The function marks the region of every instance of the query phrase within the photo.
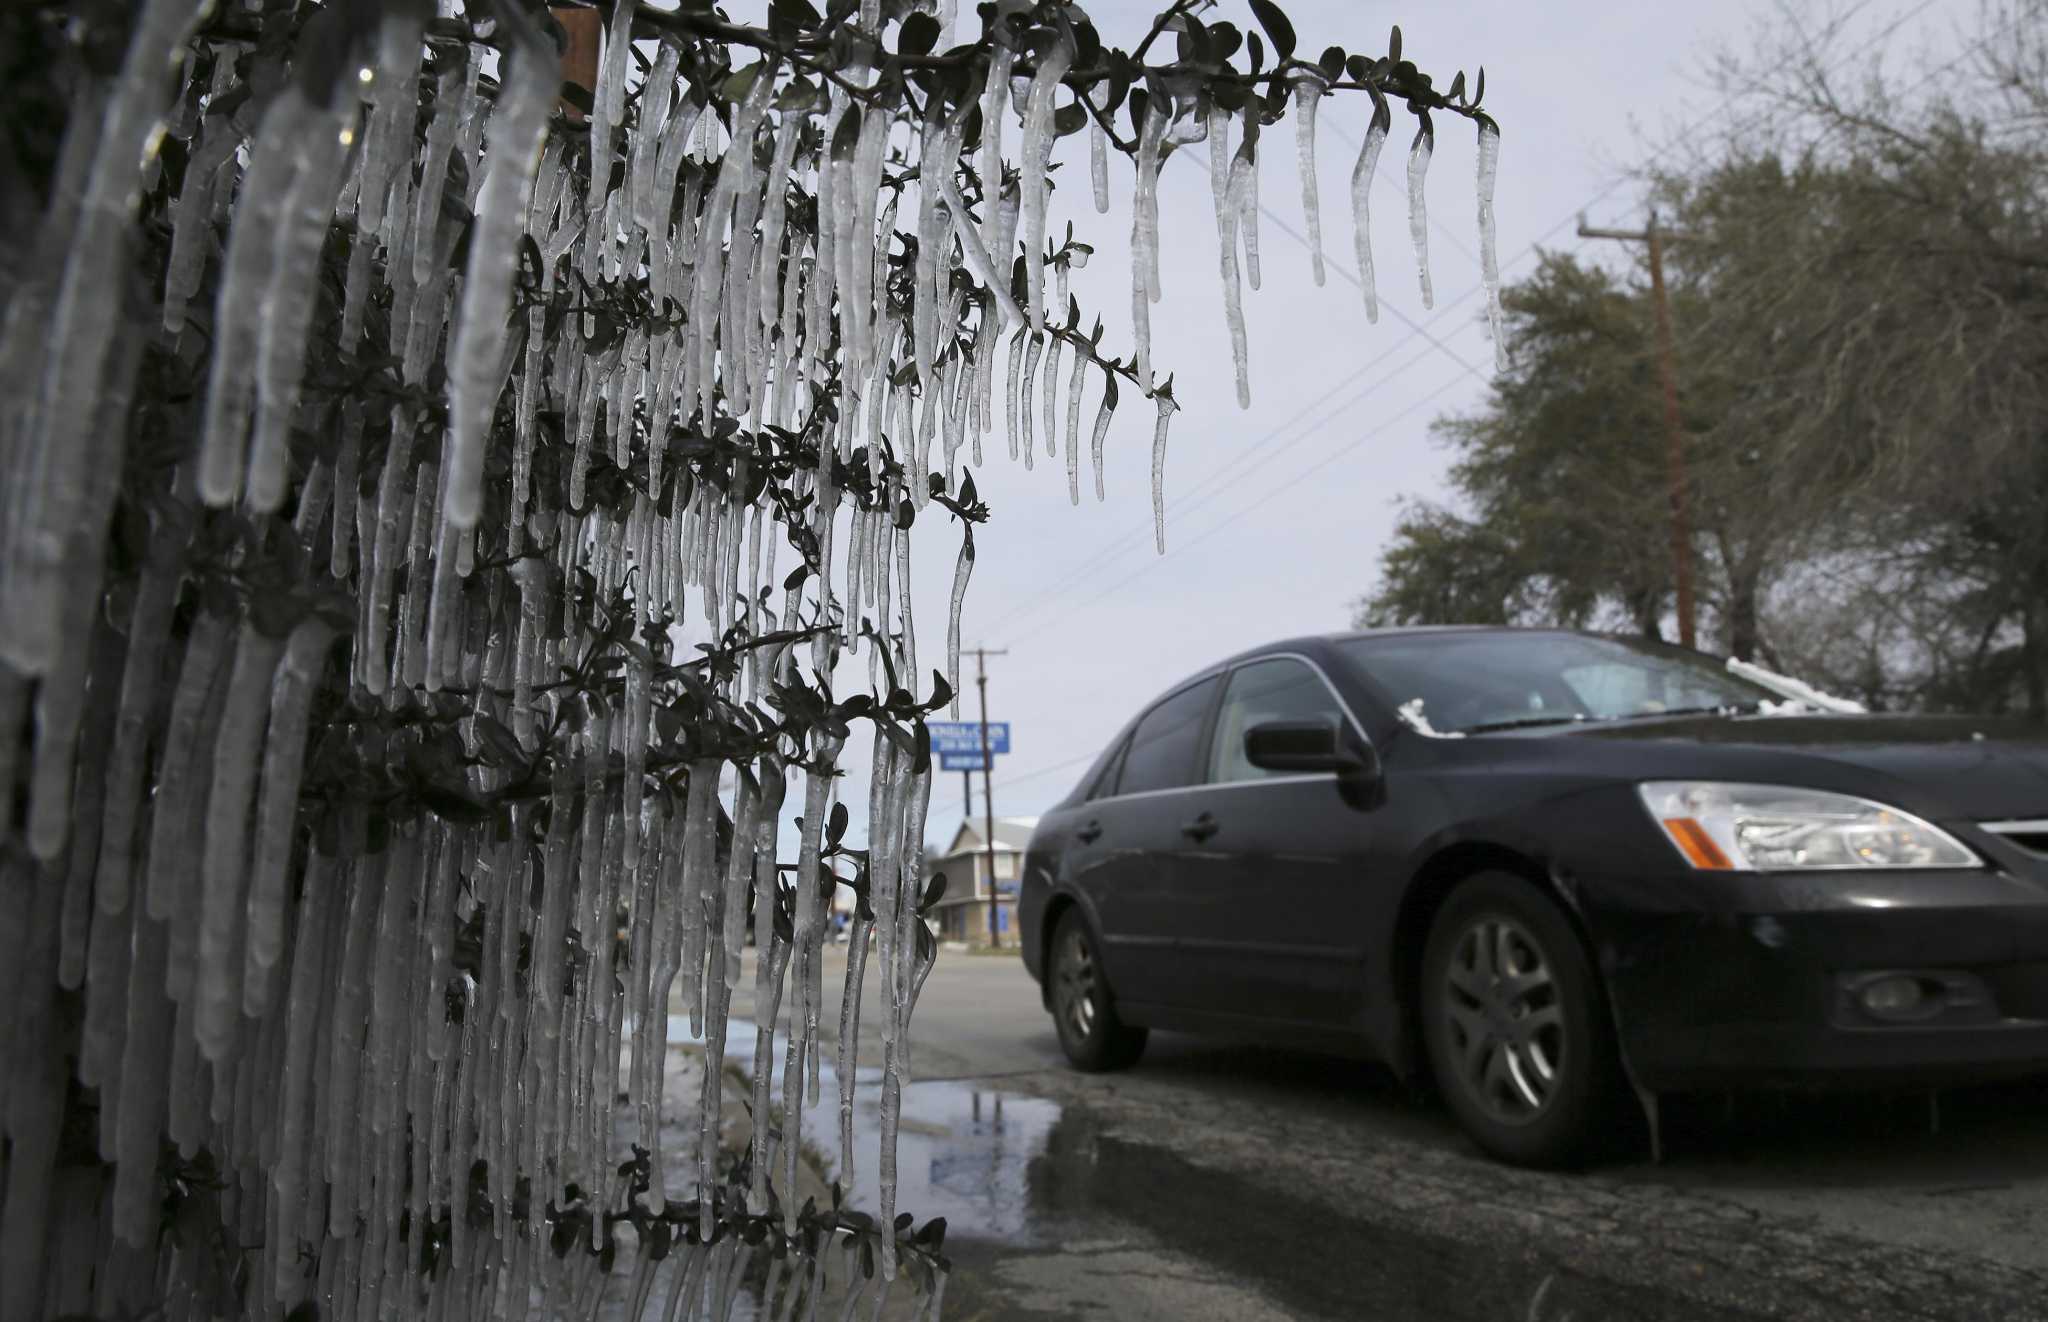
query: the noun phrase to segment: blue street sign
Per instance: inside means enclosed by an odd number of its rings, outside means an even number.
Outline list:
[[[978,759],[982,746],[981,724],[977,722],[927,722],[933,749],[941,753],[973,753]],[[990,754],[1006,754],[1010,752],[1009,736],[1010,727],[1008,722],[989,722],[988,727],[988,741]]]
[[[940,767],[942,771],[984,771],[986,768],[979,750],[972,752],[949,752],[943,751],[939,753]]]

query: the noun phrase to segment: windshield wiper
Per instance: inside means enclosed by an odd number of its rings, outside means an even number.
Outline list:
[[[1460,728],[1455,732],[1461,734],[1473,734],[1502,731],[1512,729],[1582,723],[1594,719],[1584,715],[1575,714],[1564,716],[1541,716],[1523,717],[1484,723]]]
[[[1724,715],[1752,714],[1760,708],[1758,704],[1727,703],[1729,704],[1682,707],[1650,712],[1639,712],[1603,718],[1614,721],[1634,721],[1703,714]]]

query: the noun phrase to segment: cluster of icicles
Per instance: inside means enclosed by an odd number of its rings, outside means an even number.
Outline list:
[[[514,4],[497,6],[496,48],[426,36],[427,4],[386,3],[362,40],[320,9],[296,43],[356,43],[331,90],[297,78],[291,44],[253,35],[287,11],[232,4],[238,36],[203,32],[204,0],[144,0],[120,71],[79,91],[26,280],[10,294],[1,344],[0,805],[27,804],[0,852],[0,1115],[10,1147],[0,1214],[0,1322],[167,1306],[168,1315],[387,1317],[728,1317],[744,1296],[767,1317],[875,1316],[904,1274],[934,1315],[946,1280],[937,1252],[895,1229],[895,1128],[909,1065],[908,1023],[932,957],[918,912],[929,773],[878,733],[867,808],[872,918],[857,921],[839,1010],[839,1172],[851,1176],[860,990],[871,946],[885,996],[876,1220],[806,1219],[793,1204],[805,1107],[818,1099],[830,880],[824,848],[841,740],[822,733],[738,763],[706,753],[648,792],[654,705],[678,687],[644,649],[626,655],[615,701],[564,693],[555,681],[592,647],[589,615],[561,609],[564,583],[630,601],[641,633],[667,616],[728,640],[809,630],[805,643],[752,648],[711,682],[735,710],[809,674],[829,683],[843,649],[916,677],[905,506],[956,488],[1000,419],[1012,459],[1060,452],[1076,502],[1088,368],[1104,379],[1089,439],[1097,498],[1117,375],[1157,400],[1152,497],[1163,549],[1162,470],[1171,397],[1153,388],[1147,305],[1159,296],[1157,178],[1164,143],[1207,134],[1221,163],[1225,125],[1147,122],[1138,153],[1135,371],[1102,360],[1066,313],[1069,254],[1045,251],[1058,51],[1012,85],[1013,52],[997,49],[985,88],[979,217],[960,185],[966,114],[867,113],[841,89],[817,107],[782,108],[766,68],[719,116],[679,76],[683,47],[659,40],[628,112],[633,2],[616,4],[586,128],[564,125],[554,47]],[[425,812],[321,835],[300,798],[309,744],[333,713],[453,703],[471,756],[504,731],[547,777],[484,823]],[[749,920],[787,906],[787,936],[761,919],[745,1180],[719,1148],[727,1016]],[[233,511],[306,572],[303,599],[353,603],[352,630],[323,607],[279,622],[251,588],[225,590],[209,526]],[[173,461],[132,452],[146,347],[204,381],[196,437]],[[672,999],[704,1043],[694,1136],[663,1160],[664,1082]],[[1252,121],[1236,163],[1217,177],[1235,339],[1234,234],[1257,281]],[[736,426],[758,462],[811,455],[782,489],[708,466],[714,420]],[[658,314],[602,336],[579,291],[625,291]],[[183,175],[145,246],[137,216],[175,142]],[[777,864],[790,765],[805,766],[796,865]],[[946,669],[957,690],[960,614],[974,543],[963,535],[951,598]],[[147,535],[114,556],[110,516],[124,490]],[[394,378],[378,395],[320,384],[337,364]],[[633,474],[624,507],[585,498],[601,467]],[[511,773],[477,756],[466,794],[488,804]],[[804,546],[814,571],[775,586],[779,541]],[[159,299],[148,325],[133,316],[137,253]],[[1004,180],[1002,127],[1021,120],[1021,168]],[[338,296],[323,283],[323,254],[346,248]],[[1097,130],[1092,183],[1106,207],[1105,148]],[[665,461],[693,475],[661,502]],[[637,1229],[604,1221],[639,1194]]]

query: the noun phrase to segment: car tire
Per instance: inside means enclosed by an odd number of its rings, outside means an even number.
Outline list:
[[[1560,907],[1530,883],[1506,873],[1480,873],[1457,885],[1432,922],[1422,962],[1419,996],[1422,1038],[1438,1090],[1468,1134],[1488,1153],[1511,1164],[1553,1168],[1577,1164],[1592,1154],[1617,1117],[1622,1081],[1610,1020],[1598,978],[1578,935]]]
[[[1147,1041],[1147,1029],[1126,1026],[1118,1015],[1103,973],[1098,942],[1079,909],[1069,908],[1054,930],[1047,961],[1048,998],[1062,1050],[1075,1067],[1087,1073],[1125,1069],[1137,1061]]]

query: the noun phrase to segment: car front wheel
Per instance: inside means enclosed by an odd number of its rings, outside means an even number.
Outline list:
[[[1501,874],[1480,874],[1460,884],[1435,917],[1424,954],[1420,1003],[1424,1041],[1439,1090],[1467,1132],[1490,1154],[1516,1164],[1559,1167],[1583,1159],[1609,1127],[1622,1088],[1612,1035],[1593,969],[1573,928],[1553,902],[1523,880]]]
[[[1083,1071],[1094,1072],[1122,1069],[1136,1062],[1148,1038],[1146,1029],[1129,1027],[1120,1021],[1103,974],[1096,940],[1078,909],[1069,909],[1061,918],[1053,935],[1048,970],[1050,1001],[1060,1043],[1070,1062]]]

